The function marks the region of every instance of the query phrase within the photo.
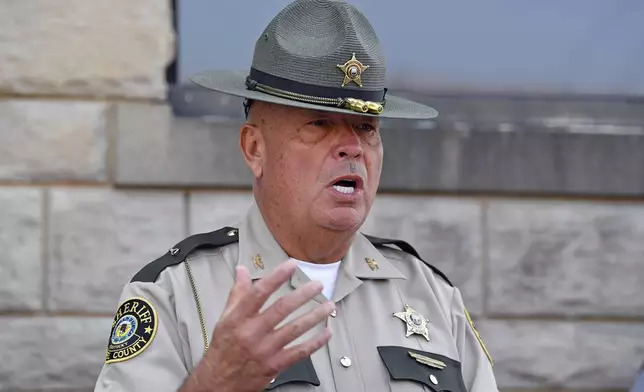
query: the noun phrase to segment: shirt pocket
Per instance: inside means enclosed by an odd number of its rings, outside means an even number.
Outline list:
[[[427,390],[433,392],[467,392],[463,380],[460,362],[441,355],[425,351],[413,349],[401,346],[377,346],[378,352],[389,374],[391,390],[395,392],[403,389],[397,389],[396,385],[399,383],[409,385],[409,382],[415,383],[419,386],[418,390]]]
[[[264,390],[277,392],[314,391],[316,386],[320,386],[320,382],[310,357],[307,357],[288,368],[272,381]]]

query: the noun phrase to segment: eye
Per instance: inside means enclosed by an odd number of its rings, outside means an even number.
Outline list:
[[[319,127],[325,126],[329,124],[329,121],[326,119],[317,119],[311,122],[308,124]]]
[[[367,123],[363,123],[356,126],[356,130],[357,129],[364,132],[372,133],[376,131],[376,128],[371,124]]]
[[[333,130],[333,123],[329,120],[325,118],[318,118],[308,122],[297,131],[301,139],[305,143],[316,143],[320,141]]]

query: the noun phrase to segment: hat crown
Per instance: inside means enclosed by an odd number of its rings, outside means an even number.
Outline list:
[[[252,68],[267,74],[306,85],[364,91],[382,91],[385,87],[386,62],[378,37],[369,21],[359,10],[344,1],[324,0],[296,0],[280,11],[270,22],[256,42],[252,63]]]
[[[341,113],[380,116],[388,118],[435,118],[438,112],[431,107],[388,94],[385,85],[385,59],[379,39],[367,18],[353,6],[338,0],[296,0],[279,12],[266,27],[256,42],[250,70],[207,70],[190,78],[196,83],[206,88],[246,98],[245,108],[255,100],[301,108]]]

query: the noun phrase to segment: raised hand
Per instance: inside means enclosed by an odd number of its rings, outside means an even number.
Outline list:
[[[264,310],[260,312],[269,297],[292,276],[296,269],[296,263],[287,260],[270,274],[253,284],[247,269],[243,267],[236,268],[236,279],[221,317],[213,332],[212,342],[205,355],[181,390],[185,392],[204,391],[232,392],[261,391],[281,372],[293,364],[309,356],[327,343],[330,337],[330,331],[326,328],[309,339],[291,346],[285,347],[328,317],[334,308],[333,303],[329,301],[277,328],[280,323],[292,313],[320,293],[322,289],[321,282],[309,282],[290,293],[280,298]]]

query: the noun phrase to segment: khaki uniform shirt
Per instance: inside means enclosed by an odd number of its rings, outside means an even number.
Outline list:
[[[326,321],[333,334],[329,343],[310,357],[279,375],[265,389],[274,391],[373,392],[417,392],[421,391],[498,392],[488,355],[465,309],[461,293],[421,260],[406,252],[381,244],[358,233],[348,253],[341,262],[333,298],[337,312]],[[239,264],[247,266],[254,280],[262,278],[288,257],[268,230],[257,207],[253,206],[244,220],[237,228],[228,228],[187,238],[162,257],[143,268],[123,289],[106,352],[106,362],[97,381],[95,392],[140,391],[176,391],[202,358],[234,282],[234,267]],[[288,293],[310,279],[299,269],[291,280],[269,299],[267,306],[278,297]],[[312,309],[326,298],[322,294],[293,314],[287,321]],[[320,329],[320,325],[295,342],[308,338]]]

